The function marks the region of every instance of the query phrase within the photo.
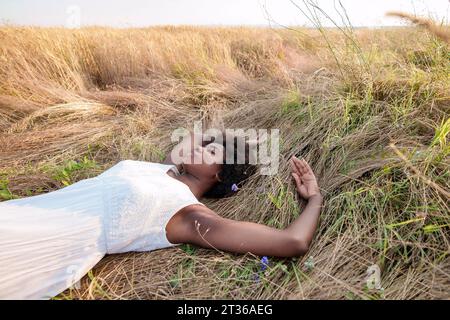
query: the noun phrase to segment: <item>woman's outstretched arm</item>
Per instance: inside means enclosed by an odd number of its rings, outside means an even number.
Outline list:
[[[322,203],[322,198],[314,174],[307,163],[294,157],[291,161],[293,175],[299,195],[309,201],[305,209],[295,221],[285,229],[276,229],[257,223],[237,221],[221,217],[213,211],[201,205],[195,205],[182,210],[171,219],[170,225],[171,231],[167,233],[169,241],[173,243],[188,243],[204,247],[238,253],[245,253],[249,252],[258,255],[285,257],[299,256],[305,254],[308,250],[317,226]]]

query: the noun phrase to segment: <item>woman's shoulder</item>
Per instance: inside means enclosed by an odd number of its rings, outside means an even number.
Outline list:
[[[165,227],[166,235],[167,238],[170,243],[180,243],[184,242],[188,237],[189,239],[189,234],[195,232],[195,227],[200,219],[202,219],[205,217],[217,217],[218,215],[212,210],[203,204],[199,202],[188,205],[175,212],[169,219]]]
[[[145,161],[140,160],[124,159],[125,160],[121,160],[112,167],[114,167],[136,166],[159,166],[160,164],[160,163]]]
[[[151,168],[163,170],[164,170],[166,171],[175,166],[172,164],[165,164],[157,162],[144,161],[140,160],[135,160],[127,159],[125,160],[121,160],[118,164],[117,162],[116,166],[126,167]]]
[[[172,168],[172,165],[163,164],[155,162],[151,162],[138,160],[125,159],[120,161],[103,172],[100,176],[115,175],[125,174],[126,175],[130,175],[134,173],[139,175],[145,173],[159,173],[166,172]]]

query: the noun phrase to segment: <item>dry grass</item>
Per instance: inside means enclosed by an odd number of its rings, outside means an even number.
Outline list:
[[[421,26],[429,30],[429,31],[448,43],[450,43],[450,32],[447,27],[439,26],[432,20],[420,17],[415,16],[401,12],[397,12],[388,12],[387,15],[390,16],[402,18],[411,22],[419,26]]]
[[[325,206],[316,238],[308,255],[298,259],[270,260],[270,267],[256,282],[254,276],[259,267],[259,257],[242,256],[185,246],[151,252],[108,256],[83,280],[81,288],[67,291],[58,298],[87,299],[171,298],[382,299],[450,298],[449,219],[448,197],[449,183],[449,79],[450,67],[448,46],[421,29],[357,30],[349,36],[330,29],[323,34],[313,30],[277,30],[242,28],[218,28],[168,27],[120,30],[104,28],[91,28],[76,30],[3,27],[0,32],[0,196],[3,200],[46,192],[97,174],[122,159],[159,161],[171,146],[169,138],[172,130],[201,119],[208,126],[218,121],[231,128],[279,128],[281,132],[281,164],[279,173],[272,177],[256,177],[234,198],[207,203],[224,216],[284,227],[296,217],[298,210],[286,162],[294,154],[305,157],[317,173],[325,198]],[[373,264],[380,265],[384,292],[365,287],[366,269]]]

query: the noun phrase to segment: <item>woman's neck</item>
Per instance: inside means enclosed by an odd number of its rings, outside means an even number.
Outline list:
[[[196,198],[199,199],[214,185],[214,181],[208,182],[198,178],[198,177],[192,175],[184,172],[179,175],[177,175],[171,171],[170,170],[167,174],[183,183],[187,185]]]

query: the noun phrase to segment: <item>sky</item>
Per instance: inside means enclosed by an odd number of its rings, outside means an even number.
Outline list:
[[[406,24],[400,20],[383,16],[386,11],[395,10],[433,18],[447,25],[449,21],[450,0],[266,0],[94,0],[0,0],[0,24],[47,26],[61,26],[71,28],[95,25],[100,26],[125,27],[141,27],[159,25],[216,25],[291,26],[314,26],[310,19],[312,15],[306,11],[305,3],[315,3],[334,21],[340,25],[345,13],[340,4],[345,8],[345,12],[353,26],[358,27],[391,26]],[[318,16],[323,26],[334,26],[332,21],[319,12]],[[309,6],[309,10],[313,10],[313,6]]]

